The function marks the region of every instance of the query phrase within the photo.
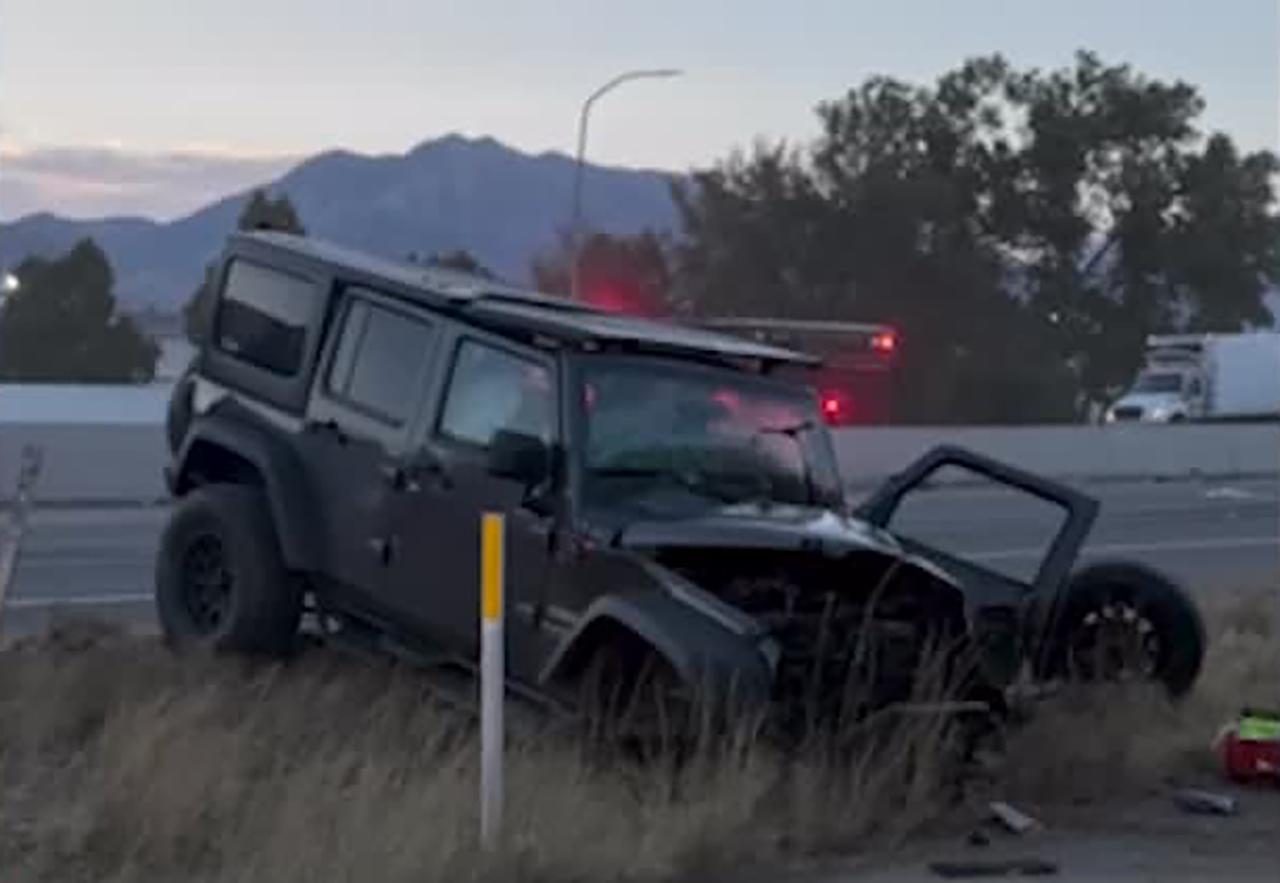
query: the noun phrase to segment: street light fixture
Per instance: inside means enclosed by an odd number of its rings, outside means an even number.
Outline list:
[[[571,299],[577,302],[580,298],[579,283],[580,254],[582,246],[582,197],[585,153],[590,112],[597,101],[612,90],[628,82],[640,79],[655,79],[676,77],[682,75],[682,70],[665,68],[661,69],[642,69],[625,72],[608,81],[589,96],[582,106],[579,118],[577,152],[573,190],[573,200],[571,224],[572,245],[571,266]]]

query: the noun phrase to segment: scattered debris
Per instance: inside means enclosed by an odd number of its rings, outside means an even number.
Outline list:
[[[1055,863],[1038,859],[1015,859],[995,861],[948,861],[931,863],[930,869],[939,876],[952,879],[1021,876],[1050,876],[1058,874],[1058,867]]]
[[[1232,797],[1207,791],[1195,789],[1183,789],[1174,793],[1173,798],[1176,803],[1186,811],[1201,814],[1231,816],[1238,814],[1238,802]]]
[[[994,818],[1010,832],[1022,836],[1042,827],[1041,823],[1035,819],[1021,812],[1009,804],[997,801],[989,804],[989,808]]]
[[[980,828],[976,828],[967,836],[966,841],[970,846],[977,847],[986,847],[990,845],[992,841],[990,835]]]

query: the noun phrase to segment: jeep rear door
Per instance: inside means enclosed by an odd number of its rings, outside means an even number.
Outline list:
[[[398,538],[388,530],[387,513],[396,491],[391,480],[410,443],[413,427],[424,407],[440,327],[431,317],[365,288],[347,288],[308,405],[303,431],[296,438],[296,445],[323,512],[318,520],[324,526],[325,576],[347,601],[357,601],[379,613],[393,615],[399,612],[382,604],[386,569],[392,565]]]

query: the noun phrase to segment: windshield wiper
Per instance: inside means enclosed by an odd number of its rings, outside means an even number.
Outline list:
[[[675,485],[696,495],[723,503],[736,503],[737,497],[722,492],[718,492],[706,482],[702,481],[690,474],[668,468],[629,466],[614,466],[597,468],[588,470],[591,476],[603,478],[627,478],[661,480]]]

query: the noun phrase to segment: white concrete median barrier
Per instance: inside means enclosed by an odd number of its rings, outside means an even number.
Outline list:
[[[1171,426],[1059,426],[920,428],[894,427],[847,430],[836,435],[837,452],[846,481],[856,485],[874,482],[897,471],[938,443],[962,446],[1034,472],[1062,479],[1078,481],[1182,479],[1200,476],[1214,478],[1280,475],[1280,425],[1270,424]]]
[[[61,423],[20,425],[0,421],[0,489],[6,503],[18,473],[21,449],[27,445],[41,446],[45,452],[40,499],[41,505],[82,503],[88,505],[124,503],[135,504],[156,502],[165,496],[163,470],[168,452],[161,424],[122,425]]]
[[[966,427],[898,427],[846,429],[834,435],[843,476],[851,485],[864,486],[880,481],[938,443],[960,445],[1035,472],[1074,481],[1222,478],[1280,475],[1280,424],[1259,425]],[[13,393],[13,387],[0,387],[0,494],[9,495],[16,479],[23,446],[38,445],[46,451],[41,484],[41,502],[67,505],[148,504],[165,498],[163,475],[167,452],[162,421],[166,391],[158,386],[128,391],[115,407],[107,395],[80,386],[69,390]]]

